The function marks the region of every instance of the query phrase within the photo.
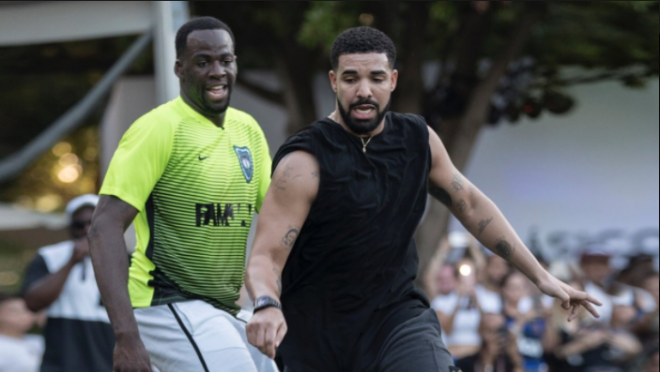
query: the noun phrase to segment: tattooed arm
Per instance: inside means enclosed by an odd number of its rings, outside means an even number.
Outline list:
[[[312,204],[316,198],[319,186],[319,167],[315,158],[309,153],[298,151],[287,155],[278,165],[260,212],[255,240],[247,266],[246,283],[250,296],[254,300],[263,296],[267,296],[279,301],[282,291],[281,274],[291,251],[309,213]],[[247,327],[247,333],[249,342],[270,358],[274,358],[276,349],[286,334],[287,328],[282,312],[275,308],[267,308],[254,314]]]
[[[571,318],[575,316],[579,306],[584,306],[595,316],[599,316],[591,304],[601,305],[596,301],[582,292],[578,292],[550,275],[541,265],[525,245],[495,204],[469,181],[454,167],[444,146],[439,137],[433,130],[429,130],[429,138],[432,154],[432,167],[430,175],[430,194],[446,205],[467,230],[485,246],[496,254],[507,260],[531,280],[545,293],[562,300],[565,308],[572,310]]]

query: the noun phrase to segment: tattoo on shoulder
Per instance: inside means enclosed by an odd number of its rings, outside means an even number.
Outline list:
[[[282,239],[282,243],[285,247],[292,248],[294,245],[297,239],[300,232],[300,230],[299,229],[289,225],[289,229]]]
[[[516,245],[512,245],[503,237],[499,239],[498,240],[495,246],[495,253],[496,253],[501,257],[505,259],[508,259],[512,257],[516,249]]]
[[[291,173],[293,169],[290,165],[286,165],[285,168],[276,174],[277,179],[275,180],[274,185],[278,190],[285,191],[286,189],[286,185],[289,180],[291,176]]]
[[[481,235],[489,225],[492,222],[493,218],[491,217],[492,218],[485,219],[479,222],[479,228],[478,235]]]
[[[450,194],[444,189],[440,187],[437,187],[433,185],[429,185],[429,193],[436,199],[449,208],[451,208],[453,204]]]
[[[463,211],[464,213],[467,208],[467,204],[465,200],[460,200],[457,206],[458,211],[462,213]]]
[[[452,182],[452,186],[454,190],[454,191],[458,192],[464,190],[463,181],[462,177],[458,174],[455,174]]]

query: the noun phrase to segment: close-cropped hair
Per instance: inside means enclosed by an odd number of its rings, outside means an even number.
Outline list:
[[[234,44],[235,44],[235,38],[233,33],[229,26],[223,22],[213,17],[198,17],[200,18],[195,18],[189,21],[178,29],[175,41],[176,53],[178,59],[185,51],[187,46],[187,38],[191,32],[203,30],[224,30],[228,32]]]
[[[332,47],[330,57],[330,61],[333,69],[337,70],[339,63],[339,59],[341,55],[348,54],[383,53],[387,55],[388,61],[391,68],[394,68],[396,60],[396,49],[392,40],[384,33],[374,28],[363,26],[349,29],[340,34],[335,40]]]

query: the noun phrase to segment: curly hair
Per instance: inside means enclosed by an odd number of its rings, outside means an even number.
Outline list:
[[[337,71],[340,56],[344,54],[379,53],[386,53],[390,67],[393,69],[396,61],[396,49],[392,40],[384,33],[374,28],[373,27],[358,27],[349,29],[340,34],[335,40],[332,47],[330,57],[330,61],[333,69]]]
[[[179,28],[177,32],[175,41],[176,53],[177,59],[184,53],[187,46],[187,39],[189,34],[195,31],[204,30],[214,30],[218,29],[227,31],[235,45],[235,38],[233,33],[227,24],[213,17],[198,17],[200,18],[195,18],[189,21]]]

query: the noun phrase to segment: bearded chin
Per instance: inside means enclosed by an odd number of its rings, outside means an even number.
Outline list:
[[[358,135],[363,135],[367,134],[376,130],[391,107],[389,101],[384,110],[380,111],[378,108],[378,114],[374,119],[370,120],[357,120],[353,118],[348,111],[344,109],[338,98],[337,97],[338,108],[341,116],[344,122],[349,129],[354,133]]]

